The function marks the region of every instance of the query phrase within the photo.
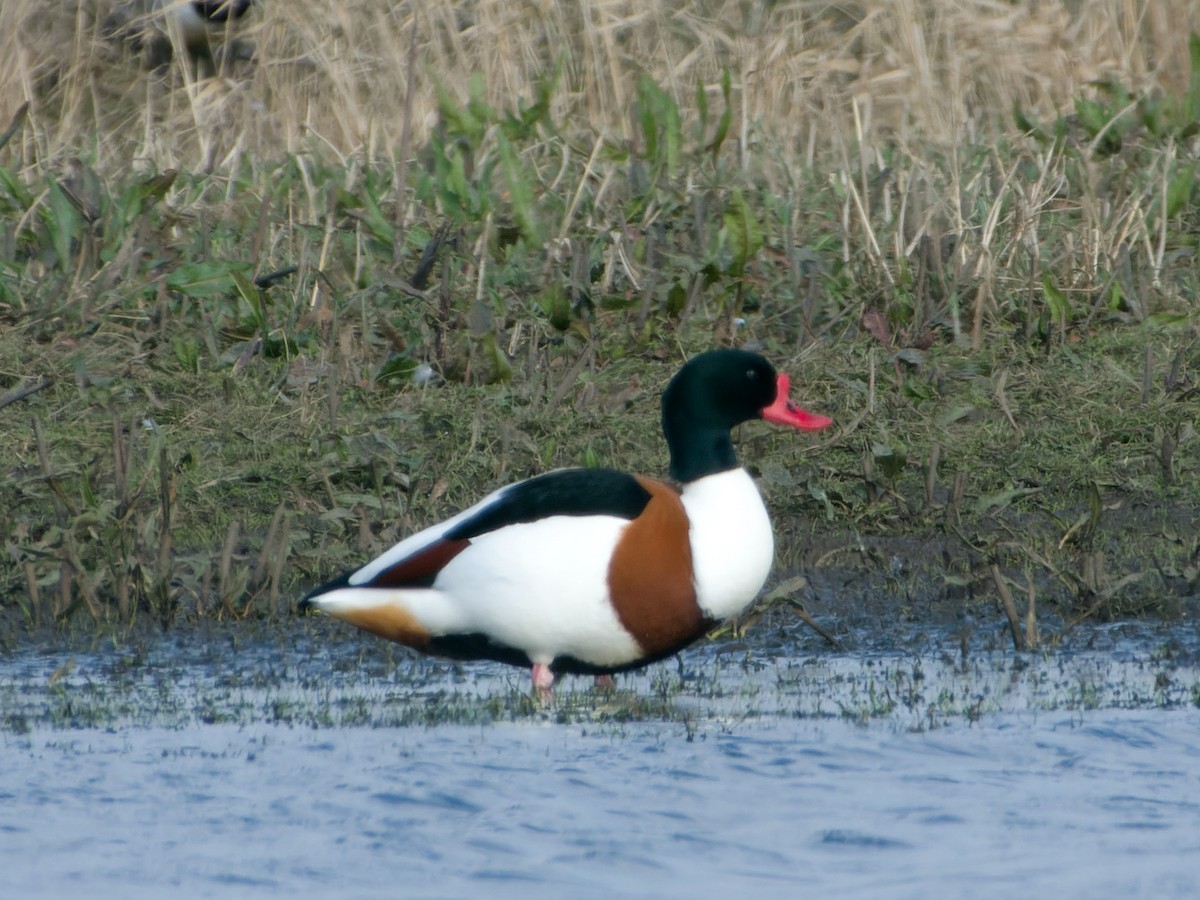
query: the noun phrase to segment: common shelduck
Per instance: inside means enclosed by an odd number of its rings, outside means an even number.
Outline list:
[[[126,0],[113,8],[103,21],[103,31],[107,36],[123,39],[134,52],[145,54],[145,63],[153,69],[162,66],[171,61],[174,44],[184,48],[194,58],[211,58],[214,46],[224,43],[236,30],[235,26],[250,10],[253,0]]]
[[[164,10],[172,27],[178,28],[180,37],[189,49],[196,49],[205,46],[209,41],[224,38],[232,22],[244,16],[250,8],[252,0],[190,0],[190,2],[177,2],[164,5]]]
[[[756,418],[812,432],[829,426],[831,419],[803,411],[788,401],[789,380],[759,354],[728,349],[705,352],[688,361],[669,383],[662,397],[662,426],[670,452],[670,475],[682,485],[610,469],[560,469],[503,487],[452,518],[410,536],[364,566],[310,592],[300,609],[313,608],[425,653],[459,659],[488,659],[531,668],[535,690],[547,695],[557,673],[602,675],[634,669],[673,654],[705,634],[716,622],[739,613],[758,595],[773,562],[773,535],[767,512],[751,476],[738,464],[729,432],[735,425]]]

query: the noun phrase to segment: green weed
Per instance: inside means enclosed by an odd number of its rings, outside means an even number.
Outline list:
[[[792,545],[780,549],[785,563],[800,564],[807,541],[828,534],[953,536],[957,579],[1016,587],[1013,633],[1048,639],[1021,611],[1057,609],[1065,619],[1152,611],[1156,589],[1181,597],[1190,589],[1188,547],[1163,535],[1198,508],[1196,175],[1197,47],[1191,39],[1192,72],[1182,94],[1097,85],[1050,125],[994,105],[970,141],[872,130],[859,105],[805,145],[786,122],[756,115],[748,72],[723,63],[685,79],[646,69],[627,74],[619,121],[579,127],[580,57],[564,49],[503,97],[488,72],[430,79],[427,130],[395,141],[370,138],[376,117],[349,86],[340,99],[364,137],[352,146],[313,130],[273,152],[238,152],[195,168],[113,156],[120,128],[90,143],[78,132],[64,153],[38,154],[47,107],[16,116],[0,138],[0,214],[13,225],[0,239],[0,387],[16,398],[4,405],[0,593],[12,618],[32,625],[65,620],[273,616],[303,589],[506,482],[561,465],[616,465],[655,473],[664,469],[656,396],[685,355],[719,343],[758,346],[794,375],[802,403],[833,412],[840,428],[817,448],[747,427],[740,440]],[[219,79],[183,95],[194,121],[206,120],[205,102],[236,103]],[[912,593],[914,579],[890,574],[889,590]],[[86,100],[49,86],[44,103]],[[866,708],[894,702],[878,690]]]

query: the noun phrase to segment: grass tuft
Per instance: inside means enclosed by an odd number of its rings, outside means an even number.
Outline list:
[[[760,347],[796,376],[806,404],[833,412],[840,428],[816,449],[747,428],[741,439],[779,521],[784,570],[859,551],[861,538],[943,542],[935,599],[1003,606],[1015,641],[1042,646],[1083,618],[1185,610],[1196,595],[1194,518],[1200,503],[1197,145],[1200,114],[1200,41],[1177,24],[1199,20],[1197,2],[1096,3],[1082,19],[1065,3],[676,4],[654,8],[607,0],[580,9],[488,3],[416,8],[316,1],[258,6],[237,38],[250,52],[225,54],[211,71],[182,54],[155,68],[105,32],[99,4],[10,0],[0,13],[0,137],[0,397],[2,610],[30,627],[58,621],[272,617],[302,590],[509,480],[577,463],[663,470],[656,396],[685,355],[720,343]],[[908,597],[929,563],[921,556],[888,589]]]

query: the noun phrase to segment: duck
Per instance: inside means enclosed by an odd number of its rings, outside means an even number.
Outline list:
[[[223,39],[233,23],[246,15],[251,6],[251,0],[190,0],[190,2],[174,3],[163,7],[170,27],[176,28],[185,46],[193,52],[208,48],[210,41]]]
[[[102,31],[107,36],[124,42],[133,53],[142,55],[147,68],[157,69],[166,66],[173,58],[175,47],[183,48],[194,61],[205,59],[212,63],[214,49],[232,37],[251,9],[254,0],[127,0],[116,5],[102,22]],[[243,48],[234,46],[235,55],[246,52]]]
[[[672,656],[748,606],[762,589],[773,563],[774,543],[770,519],[754,479],[737,461],[730,431],[737,425],[755,419],[803,431],[820,431],[833,421],[790,402],[790,380],[759,353],[738,349],[719,349],[697,354],[680,368],[661,395],[662,427],[669,453],[669,481],[609,468],[562,468],[504,486],[453,517],[411,535],[366,564],[312,590],[301,602],[300,611],[323,613],[423,653],[458,660],[492,660],[529,669],[534,692],[548,697],[557,677],[568,674],[595,676],[598,682]]]

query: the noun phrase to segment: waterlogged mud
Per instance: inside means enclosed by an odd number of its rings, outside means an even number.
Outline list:
[[[0,659],[0,727],[17,735],[49,729],[160,727],[267,722],[293,726],[328,727],[484,724],[506,721],[595,724],[674,720],[702,729],[755,718],[841,718],[856,722],[880,721],[904,729],[936,729],[956,719],[976,720],[988,715],[1121,708],[1166,709],[1200,705],[1200,637],[1190,622],[1086,624],[1071,630],[1054,648],[1035,653],[1013,653],[1002,621],[945,628],[896,622],[870,630],[836,629],[836,650],[785,607],[770,610],[739,637],[728,634],[710,639],[661,664],[617,677],[616,691],[593,689],[590,678],[561,678],[553,704],[532,701],[527,671],[491,663],[455,663],[421,656],[323,618],[260,625],[210,625],[161,634],[150,631],[68,649],[25,646]],[[879,647],[879,631],[891,634],[891,647]]]
[[[1190,623],[1078,627],[1051,653],[1016,654],[1006,647],[1004,627],[989,621],[964,630],[892,621],[893,646],[881,649],[872,630],[840,629],[838,651],[784,610],[773,610],[741,639],[715,639],[652,669],[620,677],[615,692],[594,691],[587,679],[567,679],[548,707],[530,702],[526,674],[492,664],[454,665],[423,659],[319,619],[255,628],[239,625],[139,635],[66,650],[26,645],[0,659],[0,835],[0,873],[13,897],[59,897],[84,888],[95,897],[338,895],[360,897],[689,897],[752,891],[757,896],[925,897],[931,894],[1196,897],[1200,846],[1200,643]]]

